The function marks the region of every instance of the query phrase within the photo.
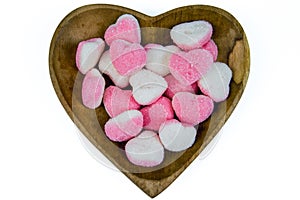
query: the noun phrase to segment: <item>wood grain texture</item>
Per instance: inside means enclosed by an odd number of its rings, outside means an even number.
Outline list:
[[[216,7],[201,5],[195,5],[178,8],[154,17],[149,16],[130,9],[118,6],[102,4],[94,4],[81,7],[73,11],[64,18],[57,28],[52,39],[49,54],[49,69],[52,82],[57,95],[63,106],[70,117],[82,132],[90,141],[99,150],[119,169],[150,197],[154,197],[160,193],[174,181],[179,176],[207,145],[219,131],[233,111],[237,104],[245,88],[250,68],[250,52],[246,36],[240,24],[232,15],[225,11]],[[169,34],[170,29],[177,24],[197,20],[208,20],[214,27],[213,38],[217,45],[219,50],[218,61],[229,64],[233,72],[233,78],[230,84],[230,94],[226,101],[216,104],[212,116],[207,120],[199,125],[195,144],[187,150],[182,152],[176,153],[165,151],[165,159],[163,163],[156,167],[149,168],[136,166],[130,163],[127,159],[124,152],[124,143],[116,143],[109,140],[105,135],[103,131],[103,127],[108,118],[108,116],[102,104],[95,110],[88,109],[82,105],[81,97],[80,93],[83,76],[78,71],[75,64],[75,55],[77,46],[80,41],[95,37],[99,37],[103,38],[104,33],[108,26],[114,23],[119,16],[128,13],[134,15],[138,20],[142,29],[142,45],[151,42],[161,43],[165,45],[172,43]],[[107,83],[106,87],[112,83],[105,76]]]

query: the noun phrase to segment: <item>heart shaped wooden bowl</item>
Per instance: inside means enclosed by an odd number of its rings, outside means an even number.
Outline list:
[[[201,5],[195,5],[178,8],[157,16],[151,17],[133,10],[119,6],[98,4],[100,5],[90,5],[81,7],[73,11],[64,18],[55,31],[51,44],[49,55],[49,60],[50,74],[54,88],[59,99],[70,117],[82,132],[89,140],[98,149],[121,171],[149,196],[154,197],[160,193],[178,177],[199,154],[213,138],[221,128],[233,111],[239,100],[245,88],[250,68],[250,57],[249,48],[246,36],[240,24],[232,15],[225,11],[216,7]],[[102,104],[100,107],[95,110],[88,109],[82,105],[80,94],[81,84],[83,77],[78,71],[75,64],[75,55],[77,46],[80,41],[95,37],[99,37],[103,38],[104,33],[108,26],[114,23],[119,16],[128,13],[134,15],[138,20],[141,27],[149,27],[142,31],[142,44],[153,42],[157,42],[166,45],[172,43],[168,33],[162,33],[159,28],[171,29],[174,25],[195,20],[208,20],[214,27],[213,38],[217,45],[219,50],[218,61],[227,63],[231,68],[233,72],[233,78],[230,84],[230,95],[226,101],[216,104],[214,112],[212,116],[198,127],[198,131],[196,141],[193,146],[184,152],[178,153],[165,152],[165,159],[163,163],[156,167],[148,168],[135,166],[128,161],[124,152],[124,144],[118,144],[110,141],[105,135],[103,131],[103,127],[108,118],[108,116]],[[111,83],[107,78],[107,86]]]

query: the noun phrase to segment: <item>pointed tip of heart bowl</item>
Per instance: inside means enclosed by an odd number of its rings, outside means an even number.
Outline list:
[[[95,4],[81,7],[73,11],[64,18],[57,28],[52,39],[49,54],[49,69],[52,82],[57,95],[63,106],[70,117],[81,131],[96,148],[100,151],[122,172],[150,197],[155,197],[171,184],[188,166],[199,154],[216,135],[234,110],[246,86],[250,68],[250,53],[246,35],[238,21],[229,13],[219,8],[203,5],[195,5],[178,8],[154,17],[151,17],[130,9],[118,6],[102,4]],[[108,26],[114,23],[119,16],[127,13],[131,14],[137,18],[141,27],[148,27],[146,31],[142,33],[143,40],[142,44],[154,42],[159,38],[161,39],[160,43],[166,45],[171,41],[163,37],[159,37],[159,33],[153,28],[171,29],[175,24],[197,20],[204,20],[208,21],[212,24],[214,31],[212,37],[219,49],[218,61],[226,63],[229,65],[233,73],[233,77],[230,83],[230,92],[228,97],[225,101],[215,104],[215,108],[213,113],[210,118],[198,126],[196,140],[193,146],[185,151],[180,153],[165,152],[165,160],[160,166],[147,168],[136,166],[130,163],[126,158],[124,151],[124,144],[118,144],[109,140],[104,134],[103,129],[105,122],[109,119],[103,105],[94,110],[88,109],[82,105],[80,94],[83,76],[78,71],[76,67],[75,60],[76,49],[79,42],[90,38],[99,37],[103,38],[104,33]],[[107,80],[108,84],[112,82]]]

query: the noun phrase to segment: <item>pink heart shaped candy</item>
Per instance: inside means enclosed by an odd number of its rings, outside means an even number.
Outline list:
[[[167,97],[162,97],[159,99],[154,103],[150,105],[145,107],[140,110],[143,115],[143,120],[144,118],[143,124],[144,122],[144,128],[150,130],[158,131],[161,124],[167,120],[173,119],[174,117],[174,113],[171,102]]]
[[[111,43],[111,44],[109,52],[111,57],[112,62],[119,74],[123,76],[128,76],[133,74],[140,69],[143,68],[146,63],[146,52],[142,46],[140,44],[136,43],[131,43],[124,40],[116,40]]]
[[[83,80],[82,85],[82,103],[87,107],[91,109],[95,109],[96,108],[101,104],[103,96],[105,84],[105,80],[98,70],[94,68],[94,69],[91,70],[87,72]]]
[[[137,110],[128,110],[126,111],[121,113],[113,118],[110,118],[105,124],[104,128],[106,136],[110,139],[110,140],[119,142],[126,141],[138,135],[141,131],[143,127],[143,117],[141,112]]]
[[[212,40],[208,41],[205,45],[204,44],[202,48],[208,51],[212,54],[214,62],[215,60],[216,62],[218,55],[218,48],[215,42],[211,39]]]
[[[115,86],[109,86],[109,87],[105,89],[103,100],[104,105],[106,110],[110,117],[114,117],[127,110],[135,110],[140,108],[140,106],[134,99],[132,95],[132,91],[130,90],[123,90]]]
[[[213,100],[209,97],[204,95],[197,95],[187,92],[179,92],[174,95],[174,96],[172,100],[172,105],[175,112],[178,118],[181,122],[193,125],[196,125],[202,122],[208,118],[211,114],[213,110],[214,106]]]
[[[213,58],[212,54],[208,51],[203,49],[195,49],[188,52],[183,52],[183,51],[172,54],[172,55],[169,62],[169,66],[171,74],[181,83],[184,85],[190,85],[197,81],[206,73],[213,63]]]
[[[118,18],[116,24],[110,25],[107,29],[104,35],[105,40],[108,45],[112,45],[111,44],[114,40],[119,39],[125,40],[129,42],[136,43],[140,43],[141,41],[141,35],[140,28],[139,24],[137,20],[134,16],[128,14],[124,14]]]

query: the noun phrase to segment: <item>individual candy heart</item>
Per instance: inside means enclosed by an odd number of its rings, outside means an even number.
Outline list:
[[[216,62],[218,55],[218,48],[214,41],[212,40],[208,41],[205,45],[204,44],[202,48],[208,51],[212,54],[214,62],[215,60]]]
[[[133,74],[140,69],[146,64],[146,52],[142,46],[140,44],[136,43],[130,43],[124,40],[114,40],[111,44],[109,52],[110,52],[110,56],[113,64],[120,75],[124,76],[128,76]]]
[[[170,56],[174,53],[179,51],[181,50],[177,47],[173,45],[165,46],[165,47],[161,45],[157,44],[147,44],[145,47],[147,53],[147,57],[146,64],[145,68],[162,76],[165,76],[170,73],[168,65],[169,65]]]
[[[151,130],[158,131],[161,124],[167,120],[175,118],[174,117],[174,113],[171,102],[168,98],[164,97],[162,97],[154,103],[141,109],[140,111],[142,112],[144,121],[143,119],[144,128],[147,129]]]
[[[214,106],[212,99],[204,95],[197,95],[187,92],[180,92],[175,94],[172,100],[172,105],[175,112],[178,118],[181,122],[186,123],[193,125],[196,125],[202,122],[208,118],[211,114],[213,110]]]
[[[120,114],[125,111],[130,110],[136,110],[140,108],[140,106],[133,98],[131,90],[123,90],[115,86],[109,86],[109,87],[105,89],[103,100],[104,105],[106,110],[110,117],[114,117]]]
[[[172,54],[171,58],[170,59],[169,66],[171,74],[182,84],[185,85],[190,85],[192,84],[201,78],[207,71],[211,66],[213,62],[213,57],[211,53],[209,51],[201,49],[197,49],[187,52],[183,52],[183,51]]]
[[[164,158],[164,150],[163,146],[160,141],[159,138],[155,132],[146,130],[141,133],[141,134],[134,138],[128,141],[125,146],[125,152],[127,157],[129,161],[136,165],[147,167],[151,167],[159,165],[163,160]]]
[[[112,63],[111,60],[109,53],[109,49],[102,54],[102,55],[99,62],[98,67],[101,72],[107,75],[108,75],[115,85],[121,88],[124,88],[128,86],[129,84],[129,77],[120,75]]]
[[[167,88],[167,83],[164,78],[148,70],[142,69],[135,74],[130,77],[129,82],[133,89],[133,96],[134,98],[139,104],[144,105],[148,105],[154,102],[160,98]]]
[[[171,30],[170,34],[172,39],[174,43],[182,49],[185,50],[190,50],[202,47],[203,45],[209,41],[212,35],[212,31],[213,31],[212,25],[208,22],[206,21],[201,20],[197,21],[189,22],[179,24],[173,27]]]
[[[230,68],[224,63],[219,62],[215,62],[205,75],[198,81],[198,85],[201,91],[205,94],[212,98],[215,102],[219,102],[224,101],[227,97],[229,93],[229,84],[232,77],[232,72]]]
[[[82,103],[87,107],[91,109],[95,109],[96,108],[101,104],[103,96],[105,84],[105,80],[97,69],[93,69],[88,72],[87,73],[84,78],[82,84]]]
[[[141,41],[141,35],[139,23],[135,17],[129,14],[124,14],[118,18],[116,24],[110,25],[105,32],[104,37],[107,44],[110,45],[114,40],[119,39],[125,40],[132,43],[140,43]]]
[[[167,150],[177,152],[185,150],[193,145],[197,132],[195,128],[192,125],[180,123],[179,121],[175,119],[171,119],[171,120],[166,121],[160,126],[159,131],[159,138],[163,145]]]
[[[106,123],[104,127],[105,132],[107,136],[110,140],[119,142],[126,141],[136,136],[141,132],[143,125],[143,117],[141,112],[137,110],[129,110],[120,114],[113,118],[109,119]]]
[[[166,91],[165,92],[165,96],[170,97],[168,98],[172,99],[174,95],[178,92],[189,92],[195,94],[198,90],[197,83],[193,83],[192,85],[184,85],[180,83],[177,79],[175,79],[173,75],[170,74],[165,77],[164,77],[168,84],[168,87]]]
[[[85,74],[97,64],[103,51],[104,51],[105,45],[104,41],[100,38],[93,38],[85,41],[81,41],[78,45],[76,52],[76,65],[79,71],[83,74]]]

